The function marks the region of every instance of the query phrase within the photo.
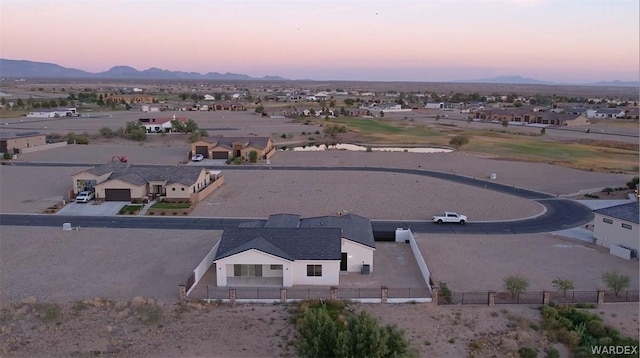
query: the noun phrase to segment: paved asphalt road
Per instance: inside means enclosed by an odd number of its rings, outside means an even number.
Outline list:
[[[305,170],[360,171],[401,173],[426,176],[447,180],[462,184],[480,187],[536,201],[545,206],[547,212],[534,218],[502,222],[470,222],[464,225],[454,224],[439,225],[428,221],[372,221],[373,230],[380,235],[389,234],[397,228],[411,228],[413,232],[424,233],[491,234],[519,234],[556,231],[580,226],[594,219],[590,209],[572,200],[557,198],[549,194],[449,173],[417,169],[358,167],[311,167],[289,166],[225,166],[223,170]],[[185,217],[124,217],[120,216],[98,217],[27,214],[0,214],[0,226],[54,226],[61,227],[63,223],[69,222],[75,227],[141,228],[158,229],[219,230],[237,227],[239,223],[256,219],[254,218],[207,218]],[[41,166],[73,166],[67,163],[15,163],[18,165]],[[97,164],[72,164],[76,166],[92,166]]]

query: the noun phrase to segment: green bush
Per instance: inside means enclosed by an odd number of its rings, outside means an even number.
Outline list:
[[[550,347],[545,350],[545,358],[559,358],[560,356],[559,352],[556,348]]]
[[[233,163],[236,165],[239,165],[243,163],[243,161],[241,157],[236,157],[233,159]]]
[[[12,159],[12,154],[10,153],[5,153],[4,152],[3,157],[5,160],[9,160]]]
[[[345,312],[344,307],[339,307],[321,304],[306,307],[296,322],[296,326],[300,335],[297,347],[299,355],[303,357],[410,357],[415,355],[402,331],[394,326],[380,326],[376,320],[365,312],[356,313]],[[302,302],[301,307],[306,304]]]
[[[445,282],[440,282],[439,285],[440,289],[439,294],[441,299],[444,304],[451,304],[452,302],[452,293]]]
[[[454,136],[448,143],[457,149],[458,149],[465,145],[469,143],[469,138],[465,136]]]
[[[523,347],[518,350],[518,352],[519,356],[523,358],[536,358],[537,356],[537,352],[535,349],[528,347]]]
[[[635,189],[636,187],[640,182],[640,177],[636,176],[635,176],[628,182],[626,184],[629,189]]]
[[[258,158],[258,155],[257,151],[253,150],[248,153],[249,161],[252,163],[256,163]]]

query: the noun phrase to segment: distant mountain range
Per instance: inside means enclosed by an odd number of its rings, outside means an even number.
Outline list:
[[[640,87],[640,81],[603,81],[592,83],[585,83],[581,84],[571,83],[549,82],[520,76],[500,76],[498,77],[472,80],[458,81],[456,82],[475,83],[509,84],[527,84],[550,85],[576,85],[599,86],[633,87]]]
[[[203,74],[195,72],[173,71],[156,68],[151,68],[141,71],[129,66],[116,66],[104,72],[93,73],[77,69],[63,67],[57,64],[22,60],[0,59],[0,76],[14,78],[92,78],[115,79],[154,79],[177,80],[251,80],[274,81],[287,81],[288,79],[278,76],[265,76],[256,78],[243,74],[210,72]],[[451,82],[468,83],[520,84],[557,85],[578,85],[601,86],[640,87],[640,81],[606,81],[580,84],[572,83],[562,83],[548,82],[520,76],[500,76],[498,77],[472,80],[456,81]]]
[[[117,79],[173,79],[177,80],[181,79],[186,80],[266,80],[270,81],[287,80],[279,76],[266,76],[259,78],[255,78],[244,74],[209,72],[205,74],[194,72],[173,71],[165,70],[158,68],[151,68],[141,71],[129,66],[116,66],[104,72],[93,73],[77,69],[68,68],[52,63],[37,62],[22,60],[0,59],[0,77],[7,77],[30,78],[94,78]]]

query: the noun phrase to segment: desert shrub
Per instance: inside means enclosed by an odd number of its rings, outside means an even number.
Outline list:
[[[465,136],[454,136],[448,143],[457,149],[458,149],[465,145],[469,143],[469,138]]]
[[[5,153],[4,152],[3,157],[5,160],[9,160],[12,159],[12,154],[10,153]]]
[[[415,355],[405,337],[403,331],[394,326],[380,326],[376,319],[364,312],[356,313],[345,312],[344,307],[331,306],[323,304],[317,305],[308,305],[301,303],[301,314],[297,320],[296,326],[300,335],[298,345],[298,353],[303,357],[409,357]]]
[[[629,189],[635,189],[636,187],[640,182],[640,177],[636,176],[635,176],[628,182],[626,184]]]
[[[371,146],[367,146],[366,148],[366,152],[372,152],[372,147]]]
[[[147,133],[145,127],[140,123],[135,121],[131,121],[126,123],[126,127],[122,131],[124,137],[133,140],[138,141],[142,141],[146,140]]]
[[[545,358],[559,358],[560,356],[559,352],[556,348],[550,347],[545,350]]]
[[[537,356],[537,351],[534,349],[530,347],[523,347],[518,350],[518,352],[519,356],[523,358],[536,358]]]
[[[630,277],[622,274],[615,270],[608,272],[602,272],[602,280],[607,286],[609,288],[614,291],[614,295],[618,296],[619,292],[620,291],[630,286]]]
[[[58,321],[61,317],[62,313],[61,309],[59,305],[54,303],[35,303],[34,307],[39,319],[43,322],[47,323],[54,322]]]
[[[109,138],[115,137],[118,134],[110,128],[108,127],[103,127],[99,129],[99,133],[102,137]]]
[[[527,289],[529,285],[528,281],[525,277],[517,275],[513,275],[505,278],[504,281],[504,288],[511,293],[513,299],[514,298]]]
[[[243,161],[241,157],[236,157],[233,159],[233,163],[236,165],[239,165],[243,163]]]
[[[447,304],[451,304],[452,302],[452,293],[450,289],[448,287],[446,283],[442,282],[439,283],[440,289],[439,293],[443,303]]]
[[[285,133],[283,133],[280,137],[284,139],[286,139],[287,138],[287,134]]]
[[[196,132],[192,132],[189,134],[189,138],[188,138],[191,143],[195,142],[201,139],[201,133],[198,131],[194,131]]]
[[[77,137],[75,141],[75,143],[81,145],[85,145],[89,144],[89,138],[87,137]]]
[[[607,187],[601,190],[603,191],[600,192],[607,193],[605,194],[610,195],[614,190],[614,189],[610,187]]]

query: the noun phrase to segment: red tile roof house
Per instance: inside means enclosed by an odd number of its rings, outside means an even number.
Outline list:
[[[223,177],[219,171],[210,171],[201,167],[179,166],[135,166],[123,163],[116,162],[94,167],[72,175],[73,189],[74,194],[94,187],[97,200],[141,202],[145,199],[152,199],[157,198],[168,201],[186,201],[194,203],[198,202],[210,194],[223,183]]]
[[[146,129],[147,133],[166,133],[171,132],[173,127],[171,121],[176,120],[183,123],[185,123],[189,120],[185,117],[180,117],[176,118],[175,116],[172,118],[142,118],[138,120]]]

